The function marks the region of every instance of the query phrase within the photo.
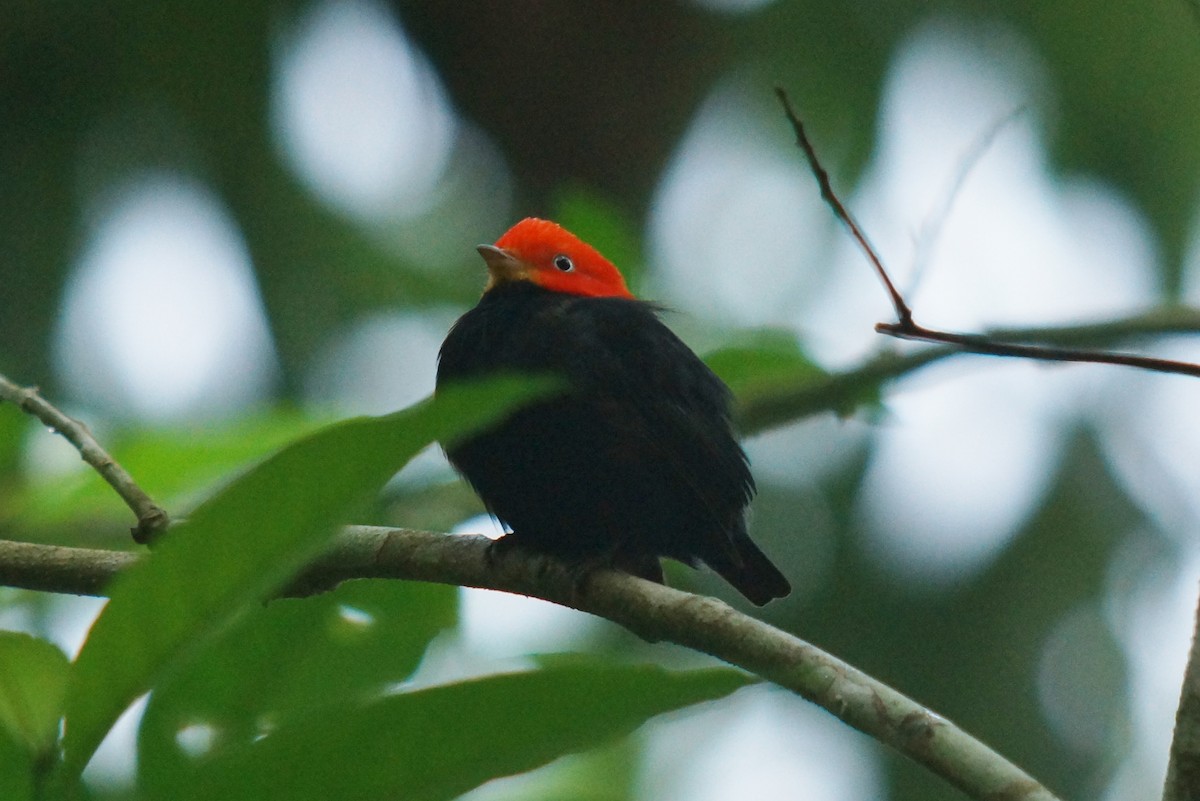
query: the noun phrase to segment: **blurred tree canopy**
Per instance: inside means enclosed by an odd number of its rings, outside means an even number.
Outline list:
[[[148,428],[126,418],[111,437],[116,452],[146,487],[185,508],[232,471],[313,425],[296,411],[315,361],[348,324],[391,309],[466,309],[482,284],[472,248],[521,215],[559,216],[629,269],[651,272],[645,230],[664,171],[705,98],[730,75],[759,93],[750,105],[789,144],[787,123],[768,99],[773,84],[788,88],[841,186],[853,187],[876,152],[880,101],[889,64],[907,35],[932,18],[1014,33],[1040,58],[1053,170],[1110,182],[1146,216],[1158,247],[1155,281],[1165,302],[1180,297],[1195,230],[1200,179],[1200,18],[1187,2],[1028,0],[869,3],[793,0],[748,4],[709,2],[413,1],[380,5],[431,67],[461,124],[502,156],[512,191],[474,185],[394,222],[359,219],[316,193],[284,153],[278,120],[280,52],[299,20],[323,3],[53,3],[6,0],[0,11],[0,372],[83,410],[90,399],[70,394],[55,344],[65,289],[95,227],[123,182],[151,171],[184,174],[212,191],[244,239],[281,367],[269,408],[237,421]],[[1103,620],[1115,574],[1156,575],[1178,559],[1179,548],[1116,475],[1095,430],[1072,418],[1037,509],[994,562],[962,584],[914,588],[887,574],[871,551],[855,501],[871,452],[864,444],[814,487],[762,479],[754,525],[798,579],[819,556],[825,577],[802,600],[766,609],[763,616],[845,658],[956,721],[1068,798],[1097,797],[1111,787],[1152,787],[1154,776],[1116,779],[1136,741],[1130,656]],[[123,521],[118,504],[90,477],[38,483],[29,474],[30,424],[9,406],[0,408],[0,537],[113,544]],[[1060,736],[1044,711],[1046,648],[1067,620],[1092,649],[1070,656],[1087,691],[1066,692],[1068,711],[1098,732],[1090,742]],[[480,510],[461,486],[442,484],[392,492],[366,515],[373,521],[445,529]],[[883,755],[888,795],[895,799],[957,798],[953,790],[891,755]],[[598,752],[576,766],[581,783],[613,760],[631,775],[642,758],[633,749]],[[642,656],[653,653],[612,633],[594,638],[589,649]],[[495,230],[460,230],[471,206],[502,215]],[[426,602],[448,629],[458,613],[452,601],[442,596]],[[681,569],[670,577],[678,584],[718,593],[717,585]],[[675,706],[731,692],[719,679]],[[436,231],[453,246],[424,258]],[[16,609],[38,603],[14,592],[0,597]],[[200,678],[195,674],[167,686],[166,699]],[[603,797],[629,797],[630,781]]]

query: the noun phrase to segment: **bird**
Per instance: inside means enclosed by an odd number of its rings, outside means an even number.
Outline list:
[[[790,582],[748,536],[745,511],[757,488],[731,423],[732,392],[660,318],[663,307],[634,298],[619,270],[597,250],[554,222],[530,217],[515,224],[492,245],[478,245],[489,275],[480,301],[454,323],[439,351],[436,386],[505,373],[553,374],[567,381],[564,394],[529,404],[494,426],[444,448],[448,459],[509,533],[496,543],[559,558],[570,564],[611,567],[664,584],[661,557],[697,567],[703,562],[759,607],[790,592]]]

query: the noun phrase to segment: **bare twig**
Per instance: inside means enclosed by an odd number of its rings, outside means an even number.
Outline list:
[[[787,94],[781,87],[776,87],[775,92],[782,105],[795,134],[798,145],[805,154],[812,172],[818,182],[823,198],[849,230],[851,234],[871,263],[889,295],[898,318],[901,322],[912,319],[912,313],[901,294],[896,288],[874,249],[869,243],[865,235],[834,191],[827,172],[822,165],[799,117],[794,110]]]
[[[134,540],[144,545],[167,528],[169,521],[168,513],[156,504],[98,442],[84,423],[65,414],[40,396],[36,388],[21,387],[0,374],[0,400],[7,400],[38,419],[54,432],[60,434],[76,448],[85,462],[97,471],[135,514],[137,525],[131,529]]]
[[[815,376],[808,372],[796,380],[775,384],[764,390],[740,395],[736,409],[737,428],[743,435],[752,436],[818,413],[831,411],[843,415],[851,414],[861,405],[875,401],[882,386],[931,364],[964,352],[963,344],[944,344],[902,353],[884,351],[845,371]],[[1067,354],[1097,352],[1090,349],[1179,334],[1200,334],[1200,309],[1181,307],[1160,307],[1129,317],[1072,325],[988,331],[988,342],[995,339],[1040,344],[1052,354],[1056,348]]]
[[[916,252],[913,257],[912,272],[906,291],[912,297],[931,262],[934,249],[941,238],[941,231],[968,177],[994,143],[999,134],[1027,110],[1027,106],[1018,106],[997,120],[973,141],[967,151],[960,159],[950,184],[922,226],[916,238]]]
[[[1196,614],[1192,641],[1185,672],[1170,751],[1167,775],[1164,787],[1163,801],[1200,801],[1200,607]]]
[[[489,558],[487,538],[370,527],[347,527],[337,536],[330,549],[284,592],[289,595],[305,595],[327,590],[350,578],[406,579],[498,590],[535,597],[609,619],[649,641],[671,641],[736,665],[798,694],[924,766],[974,798],[1019,801],[1054,801],[1054,796],[1024,772],[950,722],[848,664],[806,642],[742,613],[715,599],[686,593],[611,570],[597,570],[580,586],[575,572],[554,562],[519,552]],[[0,541],[0,580],[9,585],[64,593],[95,594],[121,571],[142,556]]]
[[[1200,377],[1200,364],[1120,353],[1046,346],[1024,342],[1009,342],[992,335],[954,333],[927,328],[915,322],[912,310],[896,288],[881,260],[832,187],[809,139],[784,90],[777,87],[776,92],[808,163],[821,188],[822,195],[835,214],[847,227],[878,275],[894,307],[897,317],[897,323],[878,323],[876,331],[898,338],[953,346],[961,351],[996,356],[1056,362],[1080,362],[1112,364],[1159,372]]]
[[[1055,362],[1099,363],[1134,367],[1151,371],[1200,377],[1200,365],[1180,361],[1113,352],[998,341],[986,335],[960,334],[929,329],[910,321],[906,323],[877,323],[875,330],[898,338],[951,345],[960,351],[987,355]]]

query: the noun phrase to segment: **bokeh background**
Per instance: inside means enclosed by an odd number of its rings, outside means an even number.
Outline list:
[[[1186,2],[1037,0],[847,3],[824,0],[702,0],[659,2],[288,0],[266,3],[48,3],[8,0],[0,8],[0,370],[85,418],[172,511],[183,510],[225,473],[325,419],[402,407],[432,390],[436,349],[453,319],[476,300],[484,275],[473,249],[527,214],[558,218],[623,266],[639,294],[670,306],[669,322],[701,353],[770,331],[830,370],[850,368],[893,344],[871,331],[891,310],[865,264],[821,202],[771,91],[776,83],[790,91],[836,181],[926,324],[965,329],[1101,320],[1165,303],[1200,302],[1200,10]],[[796,421],[747,442],[760,487],[752,531],[797,587],[761,616],[828,649],[960,723],[1068,798],[1154,798],[1159,791],[1196,596],[1200,388],[1193,380],[1101,367],[1051,368],[965,356],[890,385],[877,406]],[[955,799],[952,789],[796,698],[762,688],[649,725],[628,741],[479,789],[471,798],[803,799]],[[125,547],[125,514],[64,444],[10,408],[0,415],[0,537]],[[458,633],[439,642],[419,674],[431,682],[520,664],[526,654],[582,648],[685,663],[689,656],[632,642],[602,622],[522,599],[462,592]],[[436,452],[427,453],[390,485],[378,522],[479,531],[491,525]],[[98,602],[0,592],[0,627],[34,631],[76,650]],[[90,769],[98,798],[128,794],[136,709]],[[730,598],[718,579],[679,569],[674,584]],[[1200,359],[1194,338],[1152,345],[1178,358]]]

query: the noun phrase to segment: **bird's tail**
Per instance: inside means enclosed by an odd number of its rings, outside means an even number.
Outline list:
[[[704,561],[730,584],[755,605],[762,606],[775,598],[785,597],[792,590],[789,581],[749,537],[743,529],[733,532],[727,547],[722,549],[713,558],[705,557]]]

